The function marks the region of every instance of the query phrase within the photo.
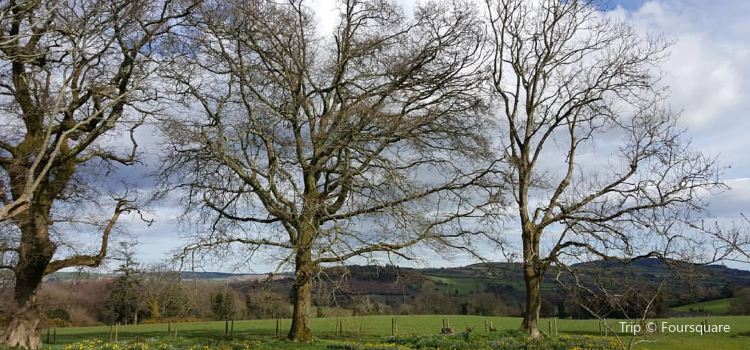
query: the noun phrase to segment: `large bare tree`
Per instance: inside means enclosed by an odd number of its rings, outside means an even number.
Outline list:
[[[421,242],[463,245],[458,239],[480,231],[476,225],[459,225],[467,219],[479,215],[491,197],[477,188],[493,173],[486,142],[481,135],[485,122],[478,86],[483,29],[473,10],[466,6],[434,3],[418,8],[410,19],[389,1],[341,1],[338,23],[332,35],[319,36],[310,10],[299,2],[231,1],[205,5],[197,21],[191,56],[167,73],[187,108],[163,126],[172,148],[164,169],[168,184],[185,189],[187,209],[202,208],[197,242],[185,248],[186,253],[200,248],[223,252],[226,245],[239,244],[247,258],[260,248],[278,250],[267,255],[294,265],[293,318],[288,338],[303,341],[311,340],[310,319],[312,282],[318,267],[381,251],[410,257],[404,249]]]
[[[43,276],[67,267],[82,266],[98,266],[106,255],[109,236],[119,217],[135,208],[126,196],[116,198],[112,215],[100,224],[99,250],[91,254],[77,253],[72,249],[59,249],[67,244],[51,234],[51,227],[62,212],[61,203],[75,212],[83,207],[82,189],[88,180],[85,176],[77,176],[82,168],[112,164],[132,165],[136,160],[136,146],[132,132],[142,121],[147,111],[137,106],[153,98],[146,82],[159,58],[165,56],[158,46],[187,7],[176,1],[138,1],[92,0],[76,1],[2,0],[0,6],[0,127],[0,220],[11,235],[0,248],[6,263],[0,268],[12,270],[14,277],[13,307],[11,320],[3,335],[2,344],[12,347],[39,348],[40,315],[36,305],[36,295]]]
[[[513,186],[512,199],[517,205],[527,299],[523,327],[534,337],[540,337],[538,322],[541,303],[540,294],[545,272],[551,264],[564,264],[566,254],[586,253],[593,257],[626,259],[677,254],[694,244],[692,235],[683,234],[691,215],[702,208],[701,195],[718,186],[717,171],[713,160],[691,150],[677,122],[678,116],[663,105],[664,91],[658,87],[658,66],[670,44],[660,38],[641,35],[632,27],[602,11],[599,2],[592,0],[486,0],[493,42],[492,91],[498,103],[497,114],[502,124],[500,143],[510,168],[508,180]]]

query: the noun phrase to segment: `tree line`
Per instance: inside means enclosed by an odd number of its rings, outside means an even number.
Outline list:
[[[0,225],[0,268],[12,271],[14,288],[10,322],[3,335],[4,345],[38,349],[40,318],[36,297],[44,276],[68,267],[98,267],[106,257],[111,235],[121,217],[139,218],[142,203],[135,188],[107,186],[108,172],[137,164],[142,155],[134,132],[146,122],[160,129],[158,192],[152,200],[175,195],[184,207],[183,223],[195,236],[177,256],[194,262],[195,256],[236,254],[250,266],[258,259],[272,259],[294,271],[292,324],[287,337],[296,341],[309,341],[313,280],[322,268],[359,257],[415,258],[422,247],[456,250],[496,260],[513,248],[506,222],[517,226],[526,292],[523,327],[533,337],[540,337],[541,284],[551,265],[575,275],[574,262],[596,259],[630,260],[651,257],[669,257],[704,262],[746,258],[747,235],[741,230],[715,230],[695,221],[705,207],[705,193],[723,189],[717,160],[691,148],[677,114],[666,104],[667,91],[659,83],[659,69],[671,42],[641,33],[627,23],[608,15],[595,0],[555,1],[498,0],[424,3],[408,13],[394,3],[380,0],[341,0],[331,32],[320,32],[312,9],[303,2],[163,0],[155,1],[95,0],[76,1],[4,0],[0,4],[0,121]],[[99,247],[87,253],[71,242],[70,230],[95,234]],[[494,249],[476,249],[490,241]],[[702,250],[708,240],[721,242]]]
[[[215,280],[201,278],[190,272],[173,272],[162,266],[143,267],[133,256],[135,249],[129,246],[127,250],[116,250],[109,255],[121,262],[113,274],[72,274],[54,275],[40,288],[39,301],[44,328],[57,327],[206,321],[217,320],[290,318],[292,314],[291,275],[272,279],[257,275],[250,279],[235,278]],[[314,317],[433,314],[438,315],[522,316],[524,297],[522,283],[509,284],[507,279],[498,276],[457,274],[461,269],[450,269],[440,275],[440,270],[404,270],[393,267],[368,267],[352,266],[345,269],[337,268],[338,272],[345,271],[350,275],[346,281],[316,280],[312,300]],[[567,292],[546,280],[546,291],[542,297],[541,317],[588,319],[595,317],[586,308],[594,309],[609,319],[625,319],[645,314],[650,318],[664,318],[676,315],[704,316],[733,315],[748,315],[750,311],[750,289],[746,283],[725,283],[699,276],[666,279],[653,278],[650,273],[623,278],[623,272],[608,272],[606,285],[619,294],[618,299],[609,298],[603,293],[581,295]],[[707,310],[699,306],[672,308],[705,300],[712,300],[729,298],[727,310]],[[463,286],[434,276],[461,276],[472,285]],[[0,293],[3,298],[0,307],[8,307],[10,288],[4,288]],[[510,268],[520,274],[522,269],[518,265]],[[4,315],[0,320],[0,326],[8,323]]]

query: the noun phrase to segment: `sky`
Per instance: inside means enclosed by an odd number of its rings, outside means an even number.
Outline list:
[[[724,169],[723,179],[730,189],[710,198],[709,212],[712,217],[734,219],[741,213],[750,213],[750,157],[746,156],[750,148],[750,118],[747,114],[750,109],[750,58],[750,22],[746,19],[750,10],[750,1],[744,0],[618,0],[611,0],[611,11],[634,25],[639,30],[664,36],[675,41],[668,59],[663,63],[664,83],[671,87],[671,95],[668,101],[672,108],[682,112],[681,122],[694,148],[716,157]],[[181,237],[181,229],[177,221],[182,210],[175,201],[164,201],[150,205],[149,214],[155,223],[148,227],[133,216],[123,218],[122,223],[132,238],[138,241],[137,256],[143,264],[155,264],[169,256],[170,252],[185,242]],[[146,188],[154,183],[148,177],[158,163],[157,153],[159,138],[152,128],[142,128],[137,136],[145,156],[143,166],[123,170],[113,176],[140,183]],[[275,265],[259,261],[236,269],[233,265],[208,262],[198,268],[209,271],[229,271],[247,273],[263,273],[273,270]],[[310,1],[320,23],[319,31],[324,33],[332,31],[335,15],[331,0]],[[450,261],[426,252],[417,266],[458,266],[475,262],[472,257],[456,254]],[[401,0],[406,11],[410,11],[414,5],[413,0]]]

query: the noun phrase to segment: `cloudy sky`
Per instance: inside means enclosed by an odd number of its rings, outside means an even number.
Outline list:
[[[750,137],[750,118],[747,114],[750,109],[750,60],[750,22],[746,19],[750,10],[750,0],[612,0],[612,11],[634,24],[640,30],[656,34],[661,33],[675,41],[670,57],[662,66],[665,73],[664,82],[671,87],[670,103],[673,109],[682,111],[682,122],[696,149],[717,157],[724,168],[724,179],[731,189],[710,199],[710,214],[716,217],[733,218],[742,213],[750,213]],[[181,209],[173,203],[163,202],[152,206],[151,215],[156,221],[148,228],[132,217],[124,219],[126,228],[139,242],[138,250],[141,261],[148,264],[157,263],[183,242],[180,238],[181,230],[176,221]],[[144,128],[138,137],[148,156],[145,163],[153,166],[127,170],[117,176],[148,184],[144,174],[148,173],[156,162],[153,150],[158,146],[158,139],[151,129]],[[330,32],[335,16],[330,0],[311,1],[320,21],[320,32]],[[420,264],[434,266],[455,266],[473,262],[469,257],[457,255],[454,260],[446,261],[437,257],[424,259]],[[274,266],[260,262],[252,267],[243,268],[238,272],[267,272]],[[208,263],[201,267],[206,270],[232,270],[231,266]],[[414,7],[413,0],[402,0],[407,12]]]

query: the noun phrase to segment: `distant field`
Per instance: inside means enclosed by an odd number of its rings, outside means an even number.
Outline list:
[[[336,337],[336,318],[317,318],[312,321],[313,330],[317,340],[311,344],[302,345],[290,343],[275,338],[275,320],[234,321],[234,337],[256,339],[263,341],[262,349],[326,349],[331,342],[343,340],[358,342],[378,341],[391,334],[391,316],[361,316],[359,317],[343,317],[344,332],[341,337]],[[735,349],[750,350],[750,317],[709,317],[710,324],[728,324],[731,328],[729,335],[667,334],[652,335],[638,338],[649,341],[638,345],[634,349],[694,350],[730,350]],[[397,316],[398,334],[403,335],[439,334],[443,318],[448,318],[451,326],[457,333],[471,327],[480,334],[484,333],[484,321],[492,321],[498,329],[517,329],[522,321],[518,318],[502,317],[423,315],[425,316]],[[105,342],[109,340],[110,328],[106,326],[97,327],[57,328],[57,340],[52,349],[63,349],[64,345],[83,340],[99,339]],[[194,339],[220,339],[224,334],[225,322],[203,322],[172,325],[172,329],[177,328],[177,336],[181,338]],[[165,337],[175,336],[167,333],[167,324],[121,326],[119,339],[124,340],[137,338]],[[586,334],[598,336],[599,324],[594,320],[558,320],[558,328],[561,335],[581,335]],[[665,320],[672,324],[698,324],[706,319],[700,318],[676,318]],[[290,324],[290,320],[281,320],[282,333],[286,332]],[[607,320],[614,329],[619,329],[618,320]],[[543,331],[548,332],[549,320],[543,320],[542,325]]]
[[[701,310],[710,314],[717,315],[727,315],[730,309],[730,305],[734,298],[726,298],[724,299],[720,299],[690,304],[672,308],[672,310],[677,311],[684,312],[697,311]]]
[[[433,276],[425,276],[427,279],[437,283],[440,288],[445,292],[450,292],[457,291],[462,294],[465,294],[473,292],[479,292],[483,291],[487,284],[486,278],[474,277],[455,277]]]

